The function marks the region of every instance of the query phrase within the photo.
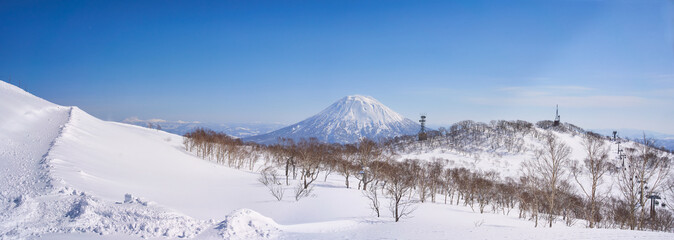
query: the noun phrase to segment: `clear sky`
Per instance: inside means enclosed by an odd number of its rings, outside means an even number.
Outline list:
[[[210,122],[297,122],[318,112],[343,96],[357,94],[373,96],[397,112],[415,120],[421,112],[427,113],[430,125],[447,125],[462,120],[488,121],[498,119],[537,121],[554,117],[555,104],[559,104],[562,120],[587,128],[631,128],[652,130],[674,134],[674,0],[656,0],[406,1],[131,1],[4,1],[0,2],[0,79],[17,83],[31,93],[61,105],[75,105],[102,119],[118,121],[131,117]]]

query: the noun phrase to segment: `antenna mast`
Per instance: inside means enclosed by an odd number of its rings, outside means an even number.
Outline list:
[[[419,121],[421,125],[421,128],[418,135],[418,139],[419,141],[423,141],[427,139],[427,136],[425,126],[426,118],[426,114],[421,114],[421,118]]]
[[[558,110],[558,105],[556,105],[556,109],[555,118],[553,125],[554,126],[559,126],[560,122],[560,116]]]

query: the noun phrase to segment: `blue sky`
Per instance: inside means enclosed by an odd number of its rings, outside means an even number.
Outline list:
[[[343,1],[128,1],[0,1],[0,79],[18,82],[29,92],[61,105],[75,105],[102,119],[118,121],[130,117],[211,122],[297,122],[318,112],[343,96],[357,94],[373,96],[396,111],[412,119],[425,112],[431,125],[447,125],[462,120],[520,119],[534,121],[553,118],[555,104],[559,104],[562,120],[587,128],[632,128],[674,133],[674,0],[639,0],[423,1]]]

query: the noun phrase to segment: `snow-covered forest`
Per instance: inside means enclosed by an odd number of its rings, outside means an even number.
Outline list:
[[[314,185],[332,174],[340,175],[344,180],[344,187],[362,191],[374,213],[380,217],[382,211],[389,211],[396,221],[403,217],[412,217],[416,205],[428,202],[469,206],[471,210],[480,213],[509,214],[514,210],[519,218],[531,220],[533,226],[562,224],[567,226],[582,225],[591,228],[611,228],[664,231],[672,231],[674,225],[673,207],[664,199],[674,199],[674,179],[671,175],[672,152],[655,148],[649,139],[643,139],[644,144],[598,135],[568,123],[555,127],[551,121],[542,121],[535,124],[523,121],[493,121],[489,124],[470,121],[464,121],[431,133],[428,140],[419,142],[414,136],[399,137],[381,142],[364,139],[355,144],[325,144],[313,139],[303,139],[297,142],[289,139],[279,139],[279,143],[267,146],[248,143],[209,130],[199,129],[185,135],[185,149],[205,159],[236,168],[260,172],[260,180],[269,190],[270,195],[279,201],[290,198],[297,201],[311,194]],[[617,152],[619,143],[621,154]],[[349,184],[355,179],[357,184]]]

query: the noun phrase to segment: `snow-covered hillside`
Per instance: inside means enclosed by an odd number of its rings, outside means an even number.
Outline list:
[[[320,141],[334,143],[351,143],[356,142],[363,137],[373,139],[388,138],[403,135],[415,134],[420,130],[419,125],[413,121],[400,115],[373,98],[366,96],[355,95],[345,97],[334,103],[319,113],[311,117],[300,122],[267,134],[244,138],[245,141],[251,141],[266,144],[276,143],[279,137],[295,139],[296,140],[303,138],[316,138]]]
[[[95,119],[75,107],[61,107],[43,100],[4,82],[0,82],[0,172],[0,234],[0,239],[24,239],[51,233],[87,232],[101,234],[135,234],[139,236],[193,236],[210,223],[179,214],[140,200],[131,196],[126,197],[126,192],[118,191],[119,195],[106,199],[81,190],[88,187],[104,192],[109,192],[120,187],[106,188],[97,181],[106,182],[106,175],[97,175],[94,169],[108,173],[123,172],[143,166],[143,162],[138,162],[130,166],[120,164],[125,158],[120,155],[129,150],[119,145],[100,146],[115,152],[104,158],[91,158],[83,153],[102,148],[88,148],[105,142],[89,142],[89,146],[69,145],[69,141],[76,141],[105,132],[106,126],[116,125]],[[101,127],[89,132],[80,130],[88,126]],[[127,172],[117,177],[127,177],[132,176]],[[69,152],[69,156],[63,156],[58,152]],[[114,166],[107,169],[105,164],[110,164]],[[83,166],[85,160],[91,164]],[[103,126],[95,126],[100,122]],[[142,140],[138,143],[146,144]]]
[[[0,239],[25,238],[40,236],[58,237],[62,234],[88,233],[153,237],[183,237],[218,238],[222,235],[242,236],[234,239],[256,238],[256,229],[251,229],[246,220],[236,220],[240,225],[223,227],[223,220],[259,218],[259,214],[244,210],[244,217],[237,209],[251,208],[284,224],[330,221],[362,216],[366,207],[359,194],[342,194],[346,189],[317,189],[316,193],[329,192],[298,204],[290,201],[282,202],[271,201],[266,189],[257,182],[258,174],[233,169],[205,161],[185,151],[181,136],[141,127],[100,120],[75,107],[61,107],[42,100],[2,81],[0,91],[2,99],[0,106],[2,144],[0,150],[2,170],[0,225]],[[334,202],[334,208],[326,209],[323,204],[340,195],[343,202]],[[246,235],[244,231],[252,231],[252,235]]]
[[[463,168],[472,172],[492,177],[503,183],[523,187],[523,177],[531,177],[527,165],[541,158],[537,153],[545,154],[550,148],[546,141],[551,136],[569,149],[568,159],[560,162],[559,180],[569,194],[584,198],[592,193],[588,192],[592,186],[590,170],[583,168],[605,169],[596,185],[598,198],[603,206],[602,218],[619,217],[612,215],[619,205],[628,201],[625,196],[631,194],[634,200],[641,196],[639,181],[645,185],[643,196],[653,196],[658,200],[652,201],[645,197],[644,203],[633,202],[634,209],[648,209],[651,205],[654,211],[663,211],[666,215],[673,212],[674,188],[674,168],[671,167],[674,154],[659,150],[655,147],[647,147],[641,143],[619,138],[615,139],[586,131],[569,123],[553,126],[551,121],[541,121],[536,124],[520,121],[493,121],[489,123],[478,123],[471,121],[464,121],[451,126],[446,132],[438,133],[425,142],[410,142],[404,139],[390,144],[400,159],[408,159],[417,160],[423,163],[441,163],[452,168]],[[589,164],[587,136],[595,136],[597,143],[592,151],[597,152],[597,148],[606,148],[605,162],[600,165]],[[533,174],[537,178],[546,178],[542,172],[552,174],[546,170]],[[642,169],[643,175],[636,174],[636,168]],[[614,227],[621,224],[609,223]],[[579,214],[587,214],[581,210]]]
[[[468,206],[437,203],[421,203],[412,216],[396,223],[385,209],[379,219],[374,216],[362,191],[344,187],[344,177],[333,172],[324,182],[322,174],[311,195],[296,202],[291,192],[297,181],[292,180],[285,197],[278,202],[258,180],[258,169],[263,168],[264,156],[250,156],[260,158],[252,171],[235,169],[199,158],[185,150],[182,136],[137,126],[100,120],[75,107],[63,107],[48,102],[0,80],[0,210],[0,239],[131,239],[136,238],[255,239],[446,239],[458,236],[471,239],[587,239],[673,239],[672,233],[583,228],[583,223],[570,227],[558,224],[551,228],[533,228],[532,222],[517,218],[517,214],[476,213]],[[357,180],[351,178],[352,185],[357,185]],[[385,208],[387,200],[381,196]]]

